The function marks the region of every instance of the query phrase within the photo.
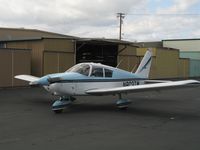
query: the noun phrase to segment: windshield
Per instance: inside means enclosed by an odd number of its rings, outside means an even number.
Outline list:
[[[67,70],[66,72],[74,72],[79,73],[83,75],[88,76],[90,71],[90,66],[87,64],[79,64],[81,65],[76,65],[73,67]]]

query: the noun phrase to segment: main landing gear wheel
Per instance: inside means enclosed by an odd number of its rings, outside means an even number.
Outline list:
[[[67,109],[65,108],[70,105],[72,102],[70,98],[71,97],[61,97],[60,99],[55,101],[52,106],[52,111],[54,111],[54,113],[59,114],[63,112],[65,110],[63,109]]]
[[[59,109],[57,110],[53,110],[55,114],[60,114],[65,110],[63,109]]]
[[[121,93],[120,95],[119,93],[119,98],[116,103],[117,107],[119,108],[117,109],[123,110],[127,110],[128,109],[128,105],[131,104],[131,101],[126,99],[122,99]]]

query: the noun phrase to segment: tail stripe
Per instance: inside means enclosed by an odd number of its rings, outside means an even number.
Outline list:
[[[152,58],[150,57],[148,61],[146,63],[140,70],[138,73],[142,72],[143,70],[147,68],[147,66],[150,62]]]

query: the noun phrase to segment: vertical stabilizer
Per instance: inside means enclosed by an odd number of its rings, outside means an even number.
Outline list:
[[[148,49],[143,58],[138,68],[135,73],[136,75],[142,78],[148,78],[149,76],[150,69],[152,60],[152,49]]]

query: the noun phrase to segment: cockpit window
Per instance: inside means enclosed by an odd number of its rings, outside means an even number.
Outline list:
[[[82,65],[77,65],[67,70],[67,72],[74,72],[79,73],[83,75],[88,76],[90,71],[90,66],[86,64],[80,64]]]
[[[92,68],[91,77],[103,77],[103,68],[94,67]]]
[[[104,69],[105,73],[105,77],[112,77],[113,71],[108,69]]]

